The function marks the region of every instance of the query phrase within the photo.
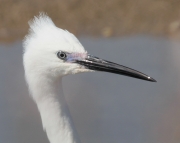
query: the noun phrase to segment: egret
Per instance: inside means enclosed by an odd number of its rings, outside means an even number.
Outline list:
[[[74,74],[84,72],[103,71],[132,77],[153,82],[157,82],[154,79],[140,72],[124,66],[105,60],[99,58],[91,55],[87,53],[84,48],[75,36],[67,31],[56,27],[52,20],[45,14],[41,13],[41,14],[33,19],[29,23],[30,28],[29,33],[25,38],[23,42],[24,51],[23,56],[23,61],[25,73],[25,77],[29,88],[29,91],[33,99],[36,103],[41,117],[43,128],[46,132],[50,143],[78,143],[81,141],[78,137],[72,122],[64,97],[62,87],[62,77],[69,74]]]

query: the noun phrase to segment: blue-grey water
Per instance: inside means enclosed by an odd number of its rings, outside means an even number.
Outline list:
[[[152,37],[143,35],[130,37],[103,39],[105,38],[93,38],[87,37],[79,39],[90,54],[127,66],[145,73],[156,79],[158,83],[153,83],[119,75],[102,72],[84,73],[64,77],[63,82],[64,92],[71,114],[79,135],[83,143],[170,143],[175,143],[180,142],[180,103],[180,70],[179,66],[180,56],[180,43],[163,38]],[[0,44],[0,143],[48,143],[48,140],[42,128],[41,120],[36,105],[29,96],[28,90],[24,78],[24,74],[22,62],[22,45],[21,40],[10,44]]]

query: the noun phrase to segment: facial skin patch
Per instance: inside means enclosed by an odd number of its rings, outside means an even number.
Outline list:
[[[66,60],[68,61],[66,62],[73,62],[77,60],[81,60],[87,58],[87,54],[88,56],[87,52],[83,53],[73,53],[67,54]]]

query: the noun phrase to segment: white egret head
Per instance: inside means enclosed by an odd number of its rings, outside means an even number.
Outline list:
[[[75,36],[67,31],[59,28],[55,26],[55,25],[49,17],[44,14],[40,14],[40,16],[34,18],[34,20],[30,22],[30,31],[28,36],[26,36],[24,43],[24,64],[26,73],[34,74],[39,76],[43,75],[47,77],[54,78],[60,77],[69,74],[73,74],[81,72],[96,71],[102,71],[114,73],[141,79],[151,81],[156,81],[154,79],[142,73],[137,71],[118,64],[107,61],[90,55],[86,52],[84,48]]]

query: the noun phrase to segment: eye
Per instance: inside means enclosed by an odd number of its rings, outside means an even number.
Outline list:
[[[65,60],[67,56],[66,53],[65,53],[61,51],[60,50],[57,54],[57,57],[63,60]]]

